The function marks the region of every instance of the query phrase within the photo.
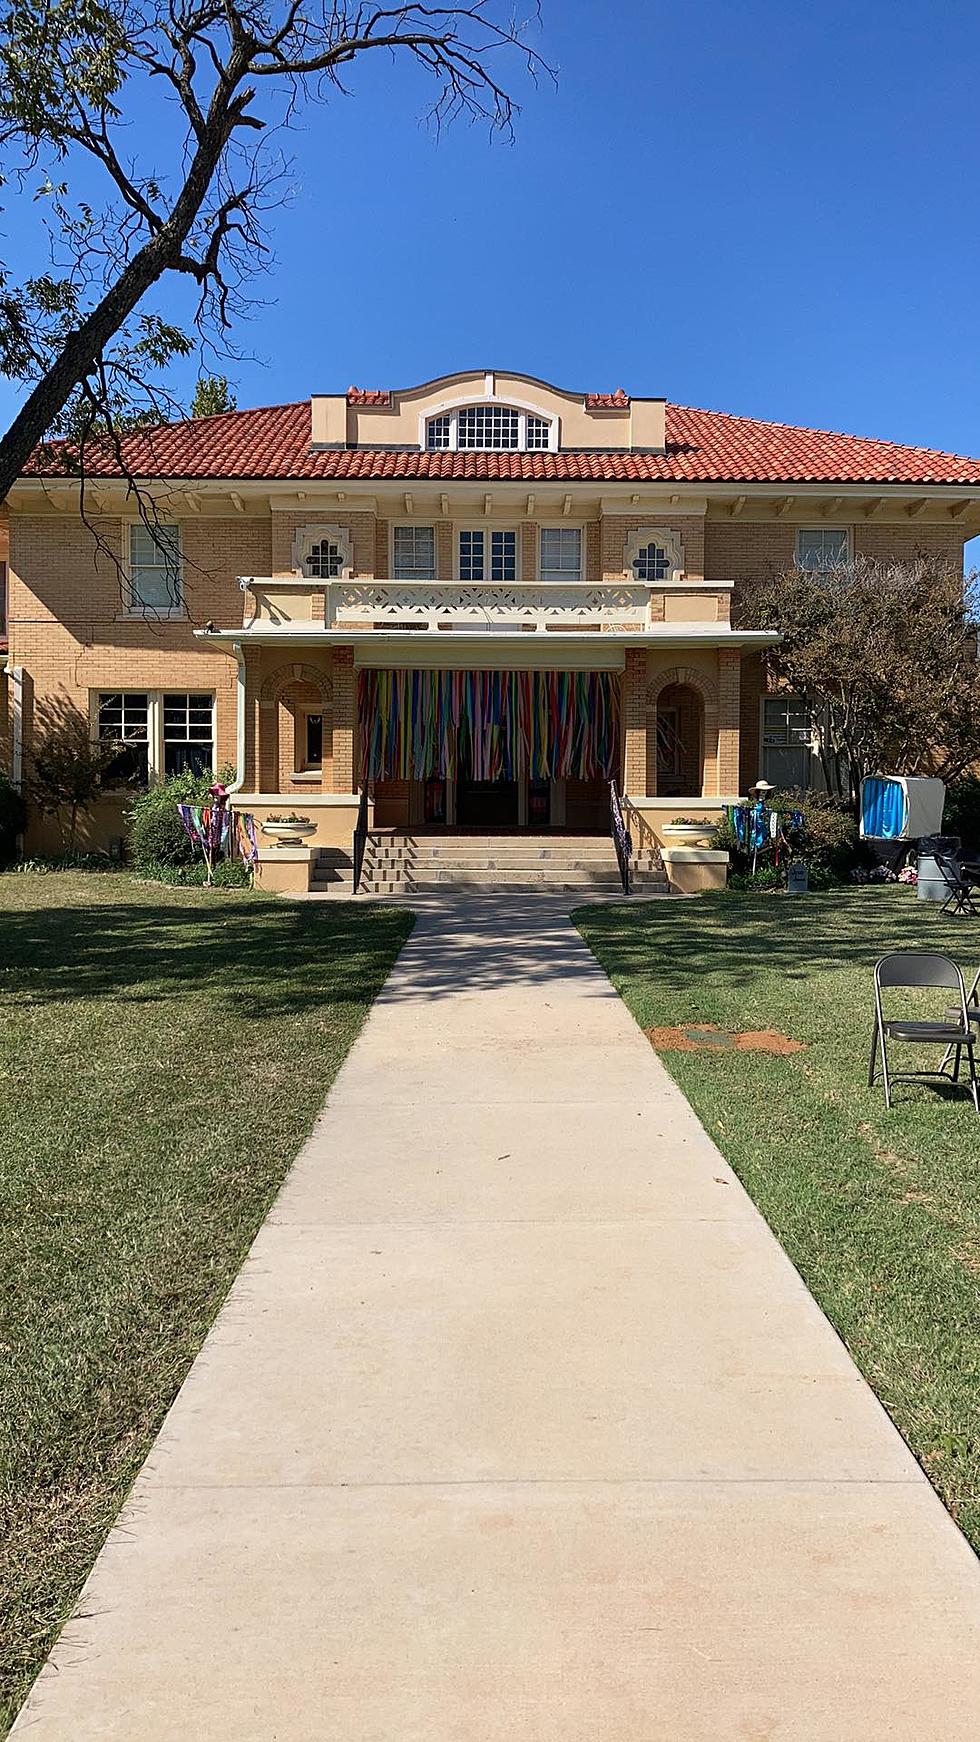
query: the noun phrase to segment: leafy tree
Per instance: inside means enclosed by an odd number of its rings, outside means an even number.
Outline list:
[[[218,415],[236,410],[237,401],[234,395],[230,393],[227,378],[223,375],[199,376],[190,410],[190,414],[193,419]]]
[[[74,851],[79,814],[90,809],[103,790],[107,774],[123,747],[117,741],[93,740],[88,721],[83,713],[67,699],[57,697],[39,707],[35,721],[35,737],[28,794],[42,813],[58,817],[64,851],[70,854]]]
[[[948,782],[957,778],[980,755],[980,671],[977,623],[972,603],[972,588],[956,570],[923,556],[904,563],[883,563],[863,558],[825,574],[796,569],[762,583],[746,603],[755,624],[782,632],[782,641],[766,655],[770,674],[810,703],[828,792],[846,800],[857,814],[862,778],[879,773],[938,776]]]
[[[0,501],[44,437],[69,437],[76,470],[84,476],[87,444],[108,441],[125,472],[123,428],[173,411],[160,381],[168,363],[194,349],[190,336],[144,304],[148,293],[166,276],[194,287],[199,341],[227,348],[229,332],[248,308],[248,282],[271,261],[264,226],[287,185],[278,136],[307,110],[317,114],[361,62],[382,57],[421,68],[434,85],[431,115],[436,127],[461,114],[509,131],[515,107],[494,69],[497,56],[516,49],[533,76],[541,62],[502,0],[473,0],[470,5],[364,4],[336,0],[0,0],[0,168],[10,197],[38,203],[47,213],[52,269],[17,281],[0,267],[0,372],[28,386],[26,401],[0,440]],[[134,161],[131,121],[150,112],[159,118],[152,151]],[[102,204],[88,192],[94,178],[106,190]]]

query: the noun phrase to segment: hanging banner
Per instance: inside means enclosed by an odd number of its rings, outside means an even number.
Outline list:
[[[358,672],[358,706],[362,780],[456,779],[461,765],[475,781],[512,781],[525,774],[532,780],[561,779],[593,780],[614,778],[619,768],[619,685],[617,675],[609,672],[376,670]]]

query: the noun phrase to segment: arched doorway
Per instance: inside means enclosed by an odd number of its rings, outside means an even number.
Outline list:
[[[676,798],[704,796],[717,790],[717,695],[709,680],[690,668],[675,667],[662,673],[650,686],[647,697],[647,792],[652,795]]]
[[[275,792],[330,790],[332,781],[332,688],[327,674],[308,664],[281,667],[264,681],[260,695],[260,738],[261,790]]]

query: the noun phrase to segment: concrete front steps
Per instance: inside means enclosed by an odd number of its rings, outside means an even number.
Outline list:
[[[601,836],[511,835],[470,834],[431,836],[400,832],[376,832],[368,835],[360,892],[378,895],[414,892],[444,892],[453,888],[480,893],[562,892],[615,893],[620,887],[619,871],[611,839]],[[667,884],[659,854],[654,850],[635,856],[634,883],[636,894],[667,893]],[[338,887],[326,880],[336,873],[336,867],[321,871],[321,860],[317,858],[311,888]]]

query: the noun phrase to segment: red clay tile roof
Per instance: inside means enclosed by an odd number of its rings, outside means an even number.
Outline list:
[[[615,409],[624,409],[630,406],[630,398],[621,387],[612,393],[586,393],[585,398],[585,407],[590,410]]]
[[[980,487],[980,459],[666,404],[666,452],[587,451],[503,453],[310,448],[310,402],[220,414],[137,433],[127,439],[127,460],[136,476],[188,479],[430,480],[601,482],[751,483],[939,484]],[[87,464],[91,475],[118,476],[116,463],[108,454],[102,464],[90,453]],[[53,460],[37,461],[34,474],[65,475]]]
[[[350,386],[347,392],[347,403],[353,406],[372,406],[387,407],[391,405],[391,393],[387,390],[368,390]]]

